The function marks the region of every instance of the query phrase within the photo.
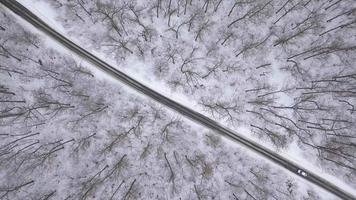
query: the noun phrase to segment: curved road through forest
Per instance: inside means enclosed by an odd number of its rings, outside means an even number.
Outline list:
[[[9,9],[58,42],[102,70],[129,86],[149,97],[183,115],[220,134],[234,141],[244,145],[248,148],[260,154],[273,162],[297,175],[345,200],[356,200],[356,197],[343,190],[339,186],[335,185],[321,177],[289,160],[266,148],[255,142],[250,140],[223,126],[211,119],[159,93],[144,85],[108,64],[86,50],[74,43],[70,40],[53,29],[46,23],[21,4],[15,0],[0,0],[0,3]]]

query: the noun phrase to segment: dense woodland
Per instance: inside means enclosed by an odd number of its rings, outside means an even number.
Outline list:
[[[133,92],[118,82],[109,81],[97,78],[94,68],[49,42],[47,37],[35,31],[31,26],[20,20],[0,5],[0,159],[0,199],[8,200],[39,199],[172,199],[301,199],[306,200],[327,199],[328,195],[258,156],[238,147],[227,143],[215,134],[186,120],[180,116]]]
[[[356,125],[355,121],[356,107],[356,2],[352,0],[172,0],[125,0],[121,1],[105,0],[51,0],[51,6],[59,13],[57,19],[73,39],[87,48],[105,55],[108,60],[116,62],[120,69],[131,73],[133,77],[138,73],[150,82],[157,81],[158,85],[187,96],[195,103],[200,111],[230,127],[247,127],[255,137],[274,146],[278,151],[283,151],[293,145],[303,151],[305,158],[329,173],[356,187]]]

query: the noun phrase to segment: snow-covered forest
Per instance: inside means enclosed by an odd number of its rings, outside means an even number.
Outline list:
[[[0,74],[1,81],[0,144],[0,199],[225,199],[319,199],[321,192],[293,177],[258,157],[226,142],[204,128],[194,125],[153,102],[132,92],[118,83],[97,79],[88,64],[80,63],[68,54],[54,49],[45,42],[44,36],[33,33],[22,25],[8,12],[0,8],[1,63]]]
[[[237,131],[246,130],[244,134],[279,152],[298,151],[310,164],[356,188],[356,52],[356,4],[354,0],[242,0],[146,0],[31,0],[35,3],[45,3],[56,12],[54,20],[60,24],[68,37],[87,49],[102,56],[121,70],[158,90],[170,91],[173,98],[177,95],[188,99],[196,110]],[[17,18],[9,11],[0,5],[0,181],[0,199],[252,199],[335,199],[335,197],[278,167],[257,154],[227,140],[128,88],[119,82],[105,77],[91,65],[50,42],[48,38]]]
[[[296,147],[307,160],[331,174],[356,187],[356,134],[355,112],[356,100],[356,42],[356,4],[354,0],[339,1],[335,0],[246,0],[242,1],[222,0],[156,0],[152,1],[136,0],[115,1],[107,0],[84,1],[50,0],[51,6],[58,14],[55,20],[60,23],[71,38],[91,50],[105,56],[107,60],[112,61],[122,70],[135,77],[139,77],[156,89],[164,87],[176,94],[186,96],[196,109],[228,126],[238,130],[249,130],[249,135],[280,151]]]

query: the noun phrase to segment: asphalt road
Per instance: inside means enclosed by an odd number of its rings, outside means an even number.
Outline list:
[[[149,97],[183,115],[220,134],[234,141],[244,145],[248,148],[255,151],[276,164],[286,169],[312,183],[324,189],[345,200],[356,200],[356,198],[344,190],[310,171],[309,171],[272,151],[223,126],[211,119],[171,99],[166,97],[144,85],[127,75],[106,63],[87,51],[53,29],[38,17],[22,5],[15,0],[0,0],[0,3],[40,30],[83,58],[93,64],[100,69],[129,86]]]

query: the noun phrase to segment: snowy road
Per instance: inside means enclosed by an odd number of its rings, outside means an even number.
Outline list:
[[[356,198],[342,189],[310,171],[307,170],[272,151],[250,140],[219,124],[213,120],[157,92],[151,89],[106,63],[60,34],[19,3],[13,0],[0,0],[2,4],[27,21],[69,49],[107,73],[129,86],[158,102],[191,119],[215,131],[220,134],[233,140],[243,145],[267,158],[273,162],[297,175],[302,178],[321,187],[330,192],[343,199],[350,200]]]

